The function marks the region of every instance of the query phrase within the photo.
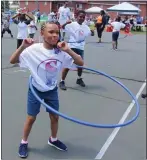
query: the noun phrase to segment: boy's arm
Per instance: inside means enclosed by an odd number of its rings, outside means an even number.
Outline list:
[[[13,64],[19,63],[19,57],[22,52],[28,47],[34,43],[34,40],[30,38],[27,39],[23,41],[21,46],[11,55],[10,59],[10,63]]]

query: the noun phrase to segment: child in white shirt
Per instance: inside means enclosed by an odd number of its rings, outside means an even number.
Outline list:
[[[28,30],[29,38],[34,38],[35,32],[36,34],[37,27],[35,23],[35,20],[33,19],[28,26]]]
[[[86,14],[84,10],[83,12],[82,10],[77,13],[77,21],[73,22],[69,24],[68,25],[68,21],[65,25],[62,26],[69,35],[69,45],[71,49],[83,58],[84,58],[84,53],[85,41],[86,37],[90,36],[91,34],[92,36],[94,35],[94,31],[93,30],[91,31],[89,27],[84,23]],[[67,89],[65,85],[65,79],[69,70],[68,68],[65,68],[62,73],[62,78],[60,84],[59,82],[59,86],[62,90],[66,90]],[[81,75],[82,77],[82,68],[78,68],[77,70],[78,76],[76,83],[83,87],[85,87],[85,85],[84,80],[83,82]]]
[[[125,27],[125,23],[124,25],[121,21],[120,23],[121,19],[121,17],[117,17],[115,21],[110,24],[113,26],[112,37],[112,46],[114,50],[116,50],[118,46],[118,40],[120,29]]]
[[[10,63],[14,64],[19,63],[21,67],[27,68],[30,70],[32,77],[32,84],[34,89],[41,99],[43,99],[49,106],[58,111],[59,109],[59,105],[57,85],[57,78],[62,68],[68,68],[72,67],[74,63],[81,66],[83,65],[83,61],[81,57],[71,50],[66,42],[58,42],[59,38],[59,28],[56,24],[47,22],[42,24],[41,29],[41,35],[43,38],[44,42],[42,43],[33,44],[33,39],[29,38],[24,40],[20,47],[13,53],[10,59]],[[21,158],[26,158],[28,155],[28,143],[27,141],[32,127],[36,119],[37,115],[40,111],[40,103],[35,97],[29,87],[28,95],[27,112],[27,118],[25,123],[23,136],[19,148],[19,153],[18,153]],[[59,117],[53,113],[48,109],[45,111],[49,112],[49,116],[51,121],[51,136],[48,141],[48,144],[60,150],[67,151],[67,146],[57,139],[58,121]]]

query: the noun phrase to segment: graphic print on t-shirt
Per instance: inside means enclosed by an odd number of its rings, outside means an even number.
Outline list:
[[[81,29],[77,29],[75,32],[75,37],[78,41],[83,40],[85,40],[86,36],[85,38],[84,31]]]
[[[62,62],[57,59],[48,59],[44,61],[43,61],[39,64],[37,68],[37,72],[38,76],[42,76],[42,79],[43,77],[45,81],[47,86],[53,86],[55,85],[57,80],[56,78],[59,70],[62,64]]]

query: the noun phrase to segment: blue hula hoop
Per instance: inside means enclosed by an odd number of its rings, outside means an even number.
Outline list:
[[[42,105],[47,108],[51,111],[59,116],[61,116],[63,118],[79,124],[92,127],[99,128],[112,128],[123,127],[128,125],[132,123],[138,118],[140,111],[140,107],[138,102],[136,98],[130,90],[120,82],[114,78],[103,72],[88,68],[79,66],[76,67],[80,68],[84,68],[83,69],[91,71],[104,76],[108,78],[113,81],[119,85],[131,96],[134,103],[135,105],[136,103],[136,113],[134,117],[130,120],[127,121],[127,122],[120,124],[97,124],[91,123],[84,121],[76,119],[72,117],[70,117],[62,113],[55,110],[48,105],[42,100],[40,98],[36,93],[33,87],[32,82],[32,77],[30,77],[29,82],[30,88],[32,92],[39,102],[41,102]]]

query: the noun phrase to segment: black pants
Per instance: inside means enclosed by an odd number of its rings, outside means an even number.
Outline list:
[[[23,41],[23,39],[17,39],[17,49],[20,47]]]
[[[35,33],[34,35],[34,33],[30,34],[29,33],[29,38],[34,38]]]
[[[8,34],[11,34],[12,36],[11,30],[8,28],[4,28],[2,31],[2,37],[3,35],[7,30]]]
[[[37,23],[40,22],[40,17],[37,17]]]
[[[102,33],[104,29],[105,28],[101,28],[102,24],[96,24],[97,31],[98,37],[99,38],[103,37],[102,36]]]

